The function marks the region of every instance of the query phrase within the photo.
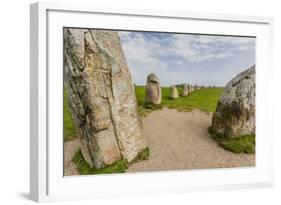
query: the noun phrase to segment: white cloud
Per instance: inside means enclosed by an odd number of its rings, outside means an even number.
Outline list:
[[[179,34],[171,34],[167,44],[167,39],[162,39],[154,37],[147,38],[141,33],[123,32],[119,32],[121,37],[124,42],[123,44],[123,48],[127,55],[128,59],[140,62],[151,63],[159,63],[163,61],[158,59],[162,56],[176,56],[181,57],[185,60],[191,62],[201,62],[225,58],[231,57],[236,53],[241,51],[246,50],[254,49],[255,45],[255,39],[253,38],[234,37],[218,36],[199,35]]]
[[[166,84],[171,84],[180,79],[187,79],[187,76],[193,76],[185,69],[197,69],[201,67],[199,65],[205,64],[205,67],[210,67],[210,63],[223,59],[233,59],[238,54],[242,52],[246,52],[255,48],[255,39],[253,38],[232,37],[200,35],[178,34],[168,34],[158,33],[150,34],[142,32],[119,32],[124,52],[130,69],[132,73],[133,79],[136,84],[144,84],[147,75],[152,72],[156,72],[161,78],[165,80]],[[185,73],[177,73],[180,70]],[[189,79],[191,82],[193,79]],[[194,74],[193,77],[195,79]]]
[[[171,51],[176,53],[184,58],[190,62],[200,62],[219,59],[226,58],[233,56],[238,51],[254,49],[254,44],[255,40],[252,38],[230,37],[199,35],[184,35],[174,34],[172,40]]]
[[[165,48],[158,41],[157,43],[157,39],[152,40],[148,40],[142,35],[138,33],[135,34],[130,36],[130,37],[131,38],[126,40],[125,38],[123,44],[122,42],[122,47],[126,55],[128,61],[133,64],[138,65],[147,64],[153,67],[158,66],[165,68],[168,64],[160,58],[158,54],[160,50],[161,51]],[[121,34],[121,38],[123,38],[124,34]],[[128,36],[126,33],[126,39]]]

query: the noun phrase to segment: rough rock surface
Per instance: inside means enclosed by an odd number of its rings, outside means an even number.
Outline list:
[[[170,89],[170,97],[171,99],[175,99],[179,97],[178,91],[176,86],[171,86]]]
[[[134,88],[125,57],[122,50],[119,37],[117,32],[100,30],[82,29],[76,29],[64,28],[64,82],[68,92],[70,110],[77,128],[81,143],[81,150],[84,157],[90,166],[94,166],[100,168],[113,163],[122,158],[127,159],[129,162],[135,158],[139,152],[146,148],[146,142],[141,129],[141,122],[137,113],[137,103]]]
[[[219,101],[217,106],[216,111],[213,115],[212,122],[212,130],[219,136],[224,137],[233,138],[245,135],[250,135],[255,134],[255,65],[245,71],[239,74],[230,81],[226,86],[224,92],[221,97]]]
[[[188,88],[187,84],[183,84],[182,95],[183,96],[187,96],[189,92],[188,93]]]
[[[150,73],[147,78],[145,99],[146,103],[159,104],[161,103],[162,98],[162,94],[160,82],[157,76],[153,73]]]

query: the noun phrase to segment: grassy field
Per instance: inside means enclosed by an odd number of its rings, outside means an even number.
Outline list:
[[[140,115],[143,116],[147,115],[148,113],[153,111],[154,110],[160,109],[164,107],[174,108],[179,110],[182,111],[189,111],[195,108],[208,112],[214,112],[216,108],[217,104],[218,101],[223,91],[223,88],[213,88],[197,90],[186,96],[180,96],[180,97],[176,99],[172,99],[169,97],[170,89],[169,87],[162,87],[162,101],[161,105],[149,105],[145,104],[145,87],[143,86],[137,86],[135,87],[136,93],[136,95],[139,108],[138,110]],[[179,93],[181,93],[181,88],[178,88]]]

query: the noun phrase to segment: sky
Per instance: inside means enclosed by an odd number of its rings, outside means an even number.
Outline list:
[[[192,34],[180,34],[152,32],[139,32],[119,31],[121,42],[133,80],[136,85],[145,85],[147,77],[150,73],[155,73],[158,77],[162,86],[168,86],[183,83],[205,85],[225,86],[229,80],[236,76],[240,72],[245,70],[255,64],[255,38],[247,37],[219,36]]]

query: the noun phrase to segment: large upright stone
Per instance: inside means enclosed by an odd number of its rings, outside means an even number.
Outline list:
[[[187,96],[189,92],[188,91],[188,85],[184,83],[183,86],[182,92],[182,96]]]
[[[217,105],[216,111],[213,115],[212,122],[212,129],[218,136],[222,137],[233,138],[245,135],[251,135],[255,134],[255,65],[239,74],[230,81],[225,88],[223,93]]]
[[[137,103],[134,88],[125,57],[122,50],[119,37],[117,32],[109,31],[85,29],[72,29],[64,28],[64,74],[65,78],[64,82],[68,92],[70,110],[72,114],[81,142],[81,149],[84,157],[91,167],[100,168],[113,163],[120,159],[127,159],[129,162],[135,158],[139,152],[146,148],[146,142],[141,129],[141,122],[137,113]]]
[[[176,85],[175,87],[174,85],[170,87],[170,97],[171,99],[175,99],[179,97],[178,91]]]
[[[146,103],[159,104],[161,103],[162,98],[162,94],[160,82],[157,76],[153,73],[152,73],[148,75],[147,80],[145,94],[145,99]]]

